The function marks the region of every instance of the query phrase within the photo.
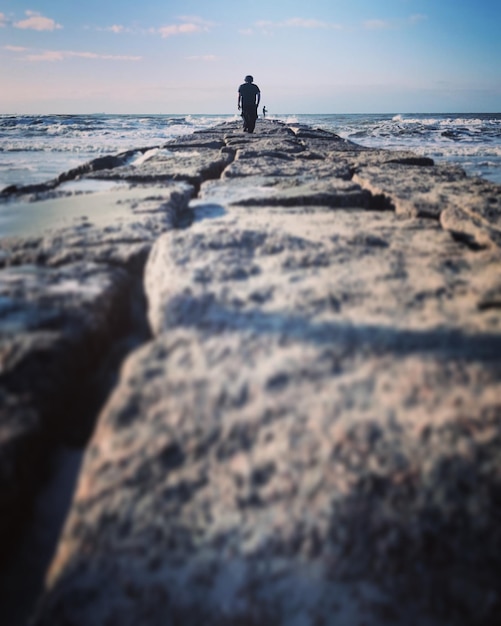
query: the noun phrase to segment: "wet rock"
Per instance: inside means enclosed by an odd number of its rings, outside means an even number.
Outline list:
[[[353,151],[348,152],[343,156],[349,163],[353,173],[356,173],[359,169],[363,167],[383,165],[387,163],[394,163],[402,165],[427,166],[435,165],[434,161],[428,157],[417,156],[417,154],[403,150],[382,150],[366,148],[364,151]],[[450,176],[466,176],[462,169],[450,166],[447,167],[450,168]],[[329,153],[326,158],[331,158],[335,157],[335,153]]]
[[[60,265],[82,259],[122,266],[139,275],[145,263],[152,244],[159,235],[167,230],[179,227],[190,222],[192,217],[188,202],[194,190],[188,185],[177,184],[163,189],[134,187],[130,193],[123,192],[116,197],[115,202],[126,213],[105,226],[87,221],[79,227],[63,229],[47,234],[42,243],[42,251],[48,265]]]
[[[333,142],[340,145],[353,144],[353,143],[343,139],[334,133],[329,131],[317,128],[313,128],[307,125],[299,124],[291,124],[291,127],[296,137],[302,140],[319,140],[328,141],[331,146]]]
[[[8,198],[15,195],[41,194],[45,194],[49,193],[63,183],[77,179],[86,174],[103,170],[111,169],[125,165],[131,156],[130,151],[119,155],[107,155],[99,157],[70,170],[64,172],[54,179],[43,183],[28,185],[13,185],[3,189],[0,193],[0,198]]]
[[[58,183],[60,183],[78,178],[83,175],[88,173],[111,169],[122,166],[125,164],[130,157],[130,153],[123,153],[125,154],[115,156],[113,155],[107,155],[92,160],[88,163],[63,173],[56,179]]]
[[[31,215],[49,213],[44,220],[45,232],[41,237],[24,238],[16,237],[1,240],[2,246],[0,266],[17,265],[31,263],[56,266],[83,260],[108,263],[123,266],[137,274],[142,270],[153,241],[164,231],[189,222],[192,216],[187,203],[194,192],[191,186],[181,183],[170,183],[161,187],[149,186],[118,187],[96,194],[74,194],[57,198],[37,200],[22,206],[19,210],[25,210],[27,221]],[[33,223],[29,223],[28,228],[34,228]]]

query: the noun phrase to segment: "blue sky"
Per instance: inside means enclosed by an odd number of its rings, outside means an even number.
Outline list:
[[[236,113],[237,89],[246,74],[253,74],[269,113],[320,113],[501,112],[501,0],[255,0],[248,2],[221,0],[89,0],[77,3],[59,0],[0,0],[0,113]]]

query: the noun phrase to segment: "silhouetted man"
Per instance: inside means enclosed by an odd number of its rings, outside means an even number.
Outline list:
[[[244,84],[240,85],[238,92],[238,109],[242,109],[242,115],[244,122],[244,132],[253,133],[258,115],[257,110],[260,100],[260,90],[258,86],[253,83],[253,78],[251,75],[247,75],[244,80],[245,80]]]

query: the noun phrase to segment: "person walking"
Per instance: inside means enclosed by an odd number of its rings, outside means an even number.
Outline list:
[[[242,115],[244,123],[243,131],[246,132],[253,133],[258,115],[257,111],[260,101],[260,89],[253,81],[253,76],[247,75],[244,80],[246,81],[238,88],[238,109],[242,111],[241,115]]]

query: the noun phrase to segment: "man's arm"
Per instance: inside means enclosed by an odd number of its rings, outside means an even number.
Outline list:
[[[238,93],[238,97],[237,106],[239,110],[241,108],[241,104],[242,96],[239,89]]]
[[[260,90],[259,92],[258,90],[257,95],[256,107],[259,106],[261,97]]]

